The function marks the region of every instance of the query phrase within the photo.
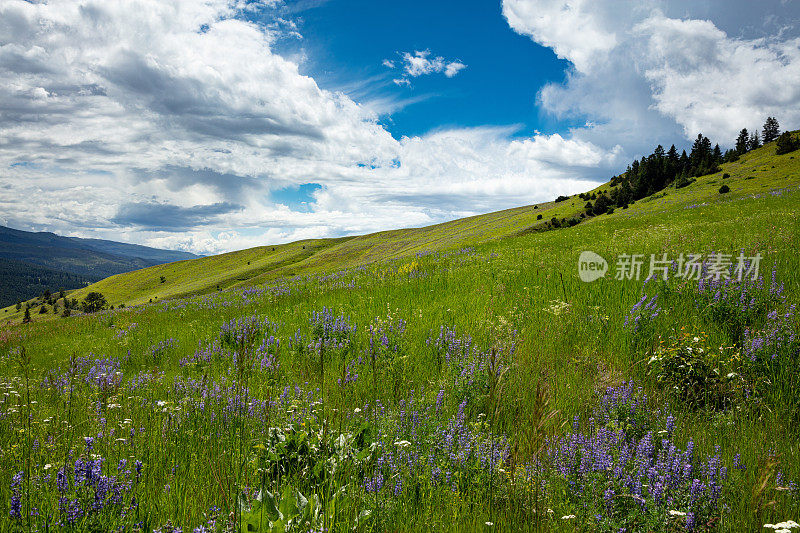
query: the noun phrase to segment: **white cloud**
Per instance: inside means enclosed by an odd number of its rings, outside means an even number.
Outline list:
[[[553,49],[558,56],[573,63],[577,69],[584,72],[589,70],[595,62],[617,45],[618,38],[614,28],[614,21],[634,7],[629,3],[623,7],[618,2],[614,11],[597,5],[604,3],[591,0],[573,0],[566,2],[562,0],[542,1],[518,0],[505,0],[503,4],[503,12],[510,26],[520,33],[530,35],[536,42]]]
[[[459,72],[468,66],[458,61],[454,61],[447,64],[444,71],[445,76],[449,78],[453,77]]]
[[[651,0],[623,5],[612,0],[583,1],[579,0],[503,0],[503,11],[511,27],[573,63],[564,84],[550,83],[539,92],[538,101],[543,108],[560,117],[583,117],[595,125],[573,130],[573,137],[608,148],[610,143],[622,143],[631,154],[649,152],[656,143],[680,142],[701,132],[724,145],[729,145],[741,127],[759,128],[767,116],[775,115],[785,127],[800,127],[800,44],[797,35],[797,8],[793,15],[776,2],[767,1],[760,3],[713,0],[698,2]],[[720,16],[724,25],[751,36],[729,35],[707,17]],[[774,30],[775,20],[785,20],[787,25]]]
[[[406,52],[401,54],[403,72],[405,76],[393,80],[394,84],[401,85],[410,86],[411,84],[409,77],[413,78],[433,74],[443,73],[446,77],[452,78],[468,66],[457,59],[450,61],[441,56],[431,56],[431,50],[423,50],[412,53]],[[384,59],[382,64],[386,67],[394,69],[397,66],[394,61]]]
[[[731,39],[709,21],[671,19],[657,13],[636,26],[633,30],[646,39],[649,60],[644,74],[653,88],[654,107],[663,114],[672,118],[682,126],[686,135],[691,136],[702,130],[706,134],[722,138],[729,142],[741,127],[759,127],[767,116],[780,116],[785,125],[799,126],[800,120],[800,37],[774,41],[766,39]]]
[[[403,105],[395,101],[361,105],[342,93],[322,90],[312,78],[300,74],[297,64],[273,52],[278,31],[297,31],[288,24],[256,25],[238,17],[245,4],[232,0],[129,1],[69,0],[44,4],[9,0],[0,4],[0,164],[0,220],[15,227],[116,239],[207,253],[309,237],[333,236],[425,224],[546,199],[588,188],[585,179],[603,176],[593,165],[609,168],[621,164],[614,149],[604,150],[590,141],[540,135],[512,141],[513,128],[454,129],[396,140],[379,123],[376,108]],[[295,211],[271,199],[272,190],[319,182],[308,211]],[[463,69],[460,62],[415,54],[421,61],[402,65],[405,76],[429,70],[447,75]]]

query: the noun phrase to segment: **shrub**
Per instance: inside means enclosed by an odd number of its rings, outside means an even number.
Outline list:
[[[543,217],[540,213],[537,217],[537,220],[541,220]]]
[[[676,188],[682,188],[692,184],[696,180],[693,178],[687,178],[686,176],[682,176],[676,180],[675,185]]]
[[[560,195],[555,199],[555,203],[559,203],[567,200],[571,197],[567,196]]]
[[[105,298],[101,293],[97,292],[90,292],[82,302],[82,308],[85,313],[92,313],[106,308],[107,302]]]
[[[734,347],[712,346],[708,341],[708,335],[702,332],[694,333],[684,332],[663,343],[659,343],[648,361],[647,372],[663,388],[673,393],[688,404],[698,407],[708,406],[723,410],[736,400],[744,397],[745,383],[739,373],[741,360],[739,351]]]
[[[724,179],[730,178],[730,174],[728,173],[724,173],[722,177]]]
[[[776,155],[782,155],[791,152],[800,148],[800,142],[789,132],[784,132],[777,138],[776,145]]]
[[[719,190],[719,193],[722,194],[728,193],[730,190],[730,188],[726,185],[722,185]]]

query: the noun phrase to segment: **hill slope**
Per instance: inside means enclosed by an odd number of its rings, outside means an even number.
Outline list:
[[[548,230],[547,222],[553,218],[560,219],[578,217],[583,210],[584,201],[574,195],[570,200],[520,207],[419,228],[394,230],[347,238],[302,241],[284,245],[259,247],[215,256],[155,266],[113,276],[76,291],[70,297],[81,299],[92,290],[103,293],[111,304],[137,305],[153,300],[207,293],[227,288],[263,284],[281,278],[310,274],[319,274],[427,253],[476,245],[505,238]],[[582,219],[581,225],[607,219],[631,217],[680,205],[687,207],[724,200],[728,201],[795,183],[800,180],[800,151],[776,157],[774,142],[743,155],[737,162],[723,164],[720,172],[700,177],[691,186],[680,188],[670,187],[611,214]],[[607,183],[588,192],[608,191],[612,186]],[[732,191],[722,196],[718,190],[724,182]],[[3,318],[20,319],[17,315],[8,311]]]
[[[68,457],[67,479],[73,481],[73,460],[83,472],[88,456],[135,489],[119,504],[110,503],[94,519],[105,528],[130,529],[145,515],[154,528],[191,530],[207,523],[212,507],[224,518],[259,485],[278,495],[298,491],[310,502],[329,490],[336,495],[329,531],[386,531],[453,531],[518,530],[523,523],[534,531],[683,531],[689,512],[702,531],[753,531],[798,515],[800,468],[798,337],[800,322],[794,306],[800,299],[800,152],[777,158],[766,148],[722,169],[731,176],[709,175],[687,187],[662,191],[625,208],[557,231],[539,231],[538,212],[573,214],[585,205],[576,198],[545,207],[511,210],[427,228],[260,248],[125,274],[102,290],[128,297],[206,287],[213,276],[232,287],[288,273],[321,274],[274,281],[269,289],[239,289],[55,320],[32,309],[33,323],[0,328],[0,388],[7,400],[0,431],[5,446],[0,471],[11,482],[24,469],[44,476]],[[627,253],[675,259],[681,254],[739,253],[761,256],[762,282],[728,283],[723,296],[719,286],[674,275],[664,284],[645,282],[647,260],[638,278],[615,276],[615,259]],[[60,500],[84,502],[91,484],[60,484],[30,483],[37,508],[58,511]],[[587,249],[609,260],[610,274],[589,284],[580,281],[576,262]],[[264,481],[273,453],[301,459],[304,468]],[[5,486],[8,500],[26,501],[25,482]],[[411,238],[422,239],[425,251],[468,245],[468,249],[415,255],[421,249]],[[313,474],[335,464],[328,483]],[[42,444],[28,460],[23,453],[35,439]],[[127,497],[135,495],[139,514],[131,513]],[[256,502],[238,506],[250,518]],[[297,454],[297,442],[313,451]]]
[[[2,284],[0,291],[0,305],[7,305],[21,298],[25,299],[40,294],[44,287],[52,291],[61,288],[77,288],[109,276],[168,262],[198,258],[193,253],[165,250],[104,240],[66,237],[47,232],[29,232],[0,226],[0,258],[7,261],[0,277]],[[26,265],[35,269],[35,280],[24,272]]]

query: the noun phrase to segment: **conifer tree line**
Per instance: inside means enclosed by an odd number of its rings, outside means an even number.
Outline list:
[[[598,215],[612,211],[616,207],[627,208],[628,204],[651,195],[673,184],[679,188],[690,184],[697,177],[718,172],[722,163],[733,162],[746,153],[772,141],[776,141],[778,155],[800,148],[800,142],[789,132],[780,133],[779,123],[775,117],[768,117],[761,132],[742,129],[735,140],[734,147],[723,152],[718,144],[712,145],[710,139],[699,133],[688,154],[684,149],[680,154],[673,144],[667,151],[659,144],[652,154],[633,161],[622,174],[613,177],[610,182],[612,188],[608,194],[604,191],[598,194],[584,193],[578,196],[587,202],[585,206],[587,216]]]

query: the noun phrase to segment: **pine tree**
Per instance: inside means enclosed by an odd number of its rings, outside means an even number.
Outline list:
[[[23,323],[29,323],[32,321],[30,313],[30,309],[26,307],[24,316],[23,321]]]
[[[748,150],[753,150],[759,148],[761,145],[759,134],[757,129],[750,136],[748,142]]]
[[[735,147],[738,154],[741,155],[745,154],[748,150],[749,134],[746,128],[743,128],[740,132],[736,140]]]
[[[762,135],[764,144],[768,143],[778,138],[780,132],[779,123],[775,117],[768,117],[763,127],[763,133]]]
[[[723,156],[719,144],[716,144],[713,151],[713,156],[714,164],[717,165],[722,163],[723,161]]]
[[[778,138],[776,144],[776,155],[782,155],[793,151],[800,148],[800,142],[794,139],[791,133],[785,130]]]
[[[21,301],[18,300],[15,307],[16,307],[16,311],[18,312],[20,311],[22,306]]]

